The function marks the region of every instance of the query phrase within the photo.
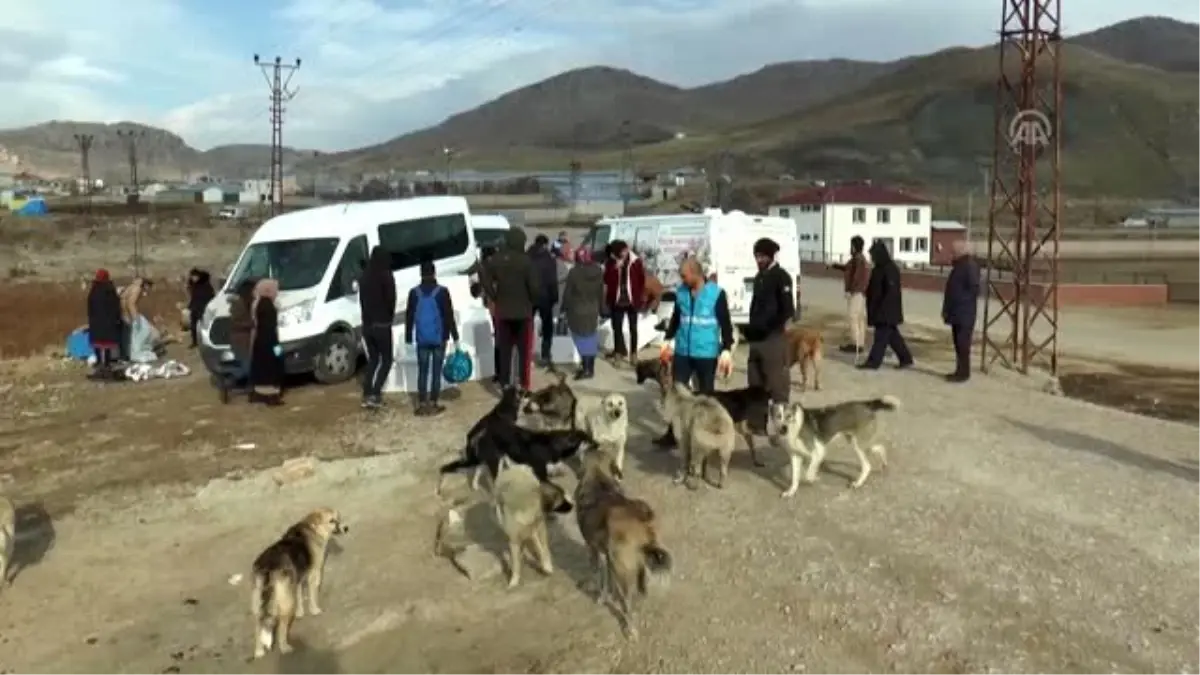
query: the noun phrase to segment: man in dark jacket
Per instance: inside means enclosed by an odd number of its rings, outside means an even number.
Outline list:
[[[795,315],[792,274],[777,264],[776,257],[780,246],[768,237],[754,242],[753,251],[759,271],[753,281],[753,292],[745,334],[749,347],[747,363],[747,382],[749,386],[767,389],[773,402],[788,402],[790,393],[790,371],[785,334],[786,327]],[[768,411],[765,406],[751,417],[750,424],[756,433],[765,434]]]
[[[859,369],[876,370],[881,366],[886,350],[890,347],[897,357],[900,368],[907,368],[913,365],[913,358],[899,329],[904,322],[901,281],[899,268],[895,263],[887,246],[881,241],[875,241],[869,250],[872,266],[865,297],[868,323],[874,328],[873,342],[865,362],[859,365]]]
[[[947,279],[943,297],[942,316],[943,322],[951,327],[956,360],[956,370],[945,377],[949,382],[967,382],[970,376],[970,350],[977,312],[977,302],[980,292],[980,271],[977,263],[971,255],[966,240],[957,240],[953,242],[954,257],[952,270]]]
[[[549,249],[549,238],[542,234],[536,236],[533,245],[529,251],[529,255],[538,277],[540,294],[534,307],[541,325],[540,360],[544,367],[551,365],[551,350],[554,333],[554,308],[559,301],[558,264],[554,256]]]
[[[378,408],[382,403],[382,390],[393,364],[394,350],[392,329],[395,319],[397,296],[390,255],[382,246],[374,246],[361,277],[358,281],[363,340],[367,354],[367,366],[363,376],[362,390],[363,394],[362,404],[364,408]]]
[[[189,325],[191,340],[190,348],[198,348],[198,325],[207,306],[216,297],[209,272],[196,268],[192,268],[189,273],[187,287],[189,298],[188,306],[189,316]]]
[[[521,228],[512,228],[505,235],[504,247],[495,254],[481,270],[481,283],[484,294],[492,304],[500,360],[496,365],[499,383],[503,386],[520,383],[523,388],[530,388],[531,382],[532,314],[541,294],[539,279],[532,261],[525,251],[526,235]],[[520,377],[514,377],[513,367],[514,351],[519,359]]]

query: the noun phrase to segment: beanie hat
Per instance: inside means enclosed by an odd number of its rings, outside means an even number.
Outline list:
[[[761,238],[754,243],[752,252],[756,255],[761,255],[773,257],[777,254],[780,249],[779,245],[773,240],[769,238]]]

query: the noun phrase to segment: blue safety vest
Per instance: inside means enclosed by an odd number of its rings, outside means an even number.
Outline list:
[[[676,293],[676,303],[680,316],[680,324],[675,336],[675,353],[682,356],[704,359],[714,359],[719,356],[721,344],[721,330],[715,312],[717,302],[721,292],[720,286],[715,281],[707,281],[694,299],[692,289],[684,284],[680,284]]]

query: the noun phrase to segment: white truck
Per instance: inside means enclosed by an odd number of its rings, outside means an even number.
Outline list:
[[[798,240],[795,223],[789,218],[745,214],[740,211],[723,212],[719,209],[709,209],[699,213],[603,218],[590,229],[580,245],[591,247],[597,261],[603,261],[607,244],[618,239],[627,242],[643,260],[648,274],[653,274],[664,286],[663,302],[659,310],[659,316],[669,317],[673,307],[675,288],[679,283],[678,266],[685,257],[697,256],[709,277],[714,277],[726,293],[734,324],[740,327],[748,323],[754,278],[758,271],[753,252],[754,241],[765,237],[773,240],[780,246],[777,262],[795,278],[796,303],[799,307],[801,273]]]

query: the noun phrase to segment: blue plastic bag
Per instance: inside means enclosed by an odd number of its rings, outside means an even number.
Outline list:
[[[444,364],[443,371],[444,380],[453,384],[460,384],[470,380],[473,373],[473,365],[470,356],[460,348],[456,348],[454,352],[448,355]]]

